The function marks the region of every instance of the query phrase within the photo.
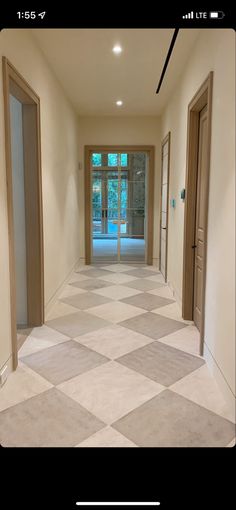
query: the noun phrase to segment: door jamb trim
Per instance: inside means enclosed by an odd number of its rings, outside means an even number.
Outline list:
[[[155,150],[155,146],[147,145],[107,145],[103,146],[97,145],[87,145],[84,147],[85,167],[85,176],[84,181],[85,185],[84,190],[85,203],[84,207],[85,215],[85,263],[89,265],[91,262],[91,178],[90,157],[93,152],[114,152],[118,151],[137,152],[145,152],[149,154],[148,181],[148,207],[147,230],[147,264],[152,266],[153,260],[153,240],[154,204],[154,172]]]
[[[36,191],[35,215],[38,226],[35,233],[35,242],[38,247],[37,251],[39,272],[40,276],[35,285],[38,293],[39,305],[36,312],[38,325],[42,325],[44,321],[44,263],[43,240],[43,217],[42,194],[41,144],[40,119],[40,98],[17,70],[4,55],[2,58],[3,78],[4,110],[5,138],[6,175],[7,189],[8,236],[9,248],[9,265],[10,283],[11,331],[13,370],[17,369],[18,361],[17,328],[16,309],[16,285],[15,262],[14,239],[13,210],[12,166],[11,149],[10,107],[9,98],[11,93],[23,104],[23,119],[26,119],[26,115],[31,115],[27,107],[34,106],[36,114],[35,133],[36,143],[35,147]],[[30,256],[32,262],[32,254],[30,255],[30,245],[32,241],[33,230],[30,226],[30,218],[26,219],[26,239],[27,261],[27,274],[29,269],[28,266]],[[29,297],[32,285],[29,289],[29,280],[27,277],[27,297]],[[23,129],[25,128],[27,120],[23,120]],[[34,148],[30,149],[33,155]],[[31,164],[29,158],[27,165]],[[29,324],[29,326],[33,326],[37,324]],[[27,237],[27,229],[28,231],[28,240]]]
[[[183,262],[183,288],[182,315],[185,320],[193,320],[193,301],[194,279],[194,256],[192,248],[194,244],[195,228],[195,216],[197,185],[198,141],[199,112],[207,105],[208,110],[207,127],[207,187],[206,191],[207,197],[207,202],[204,220],[204,230],[206,233],[206,239],[204,245],[203,289],[202,302],[202,316],[200,328],[200,356],[203,352],[205,319],[205,299],[206,277],[207,253],[207,234],[208,212],[209,190],[210,164],[211,134],[212,100],[213,76],[213,72],[211,71],[194,96],[188,106],[187,140],[186,173],[186,181],[185,186],[186,192],[184,218],[184,239]]]

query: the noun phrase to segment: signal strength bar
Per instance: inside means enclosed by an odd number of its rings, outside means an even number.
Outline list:
[[[194,12],[192,11],[182,16],[183,19],[193,19],[194,17]]]

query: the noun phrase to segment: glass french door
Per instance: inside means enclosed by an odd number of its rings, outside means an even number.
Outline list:
[[[126,153],[117,151],[112,153],[104,152],[91,154],[92,194],[92,262],[145,262],[146,258],[146,227],[145,220],[147,169],[147,154],[143,152],[135,152]]]

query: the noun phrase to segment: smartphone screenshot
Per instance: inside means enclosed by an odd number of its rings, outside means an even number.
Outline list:
[[[126,5],[69,5],[39,8],[30,1],[30,8],[6,6],[1,14],[0,29],[0,430],[0,454],[5,481],[11,480],[10,502],[26,507],[74,508],[121,507],[199,508],[224,503],[229,509],[233,485],[230,463],[235,451],[235,22],[232,9],[222,4],[219,8],[161,6],[155,9],[146,4],[129,11]]]

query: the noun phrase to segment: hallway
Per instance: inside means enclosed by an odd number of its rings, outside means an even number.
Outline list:
[[[7,383],[1,388],[0,421],[1,445],[6,446],[149,447],[169,446],[232,446],[235,433],[232,416],[226,406],[223,398],[203,359],[198,355],[199,341],[197,330],[193,324],[181,319],[180,310],[162,276],[154,266],[117,265],[81,266],[71,277],[47,317],[46,324],[29,332],[21,330],[18,341],[22,344],[19,353],[19,368],[9,376]]]
[[[235,441],[235,100],[235,34],[229,29],[120,28],[3,29],[0,35],[1,70],[0,179],[0,220],[1,238],[0,261],[0,442],[3,446],[34,446],[227,447]]]

